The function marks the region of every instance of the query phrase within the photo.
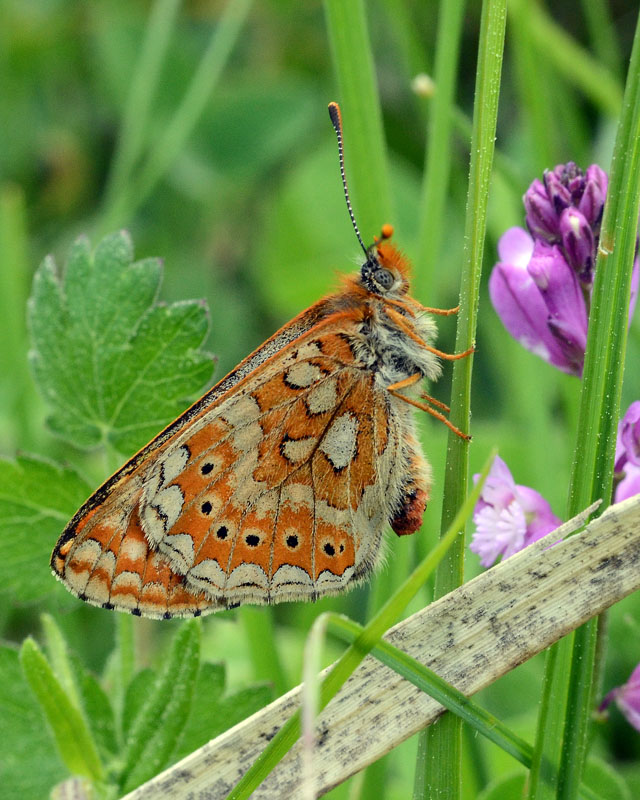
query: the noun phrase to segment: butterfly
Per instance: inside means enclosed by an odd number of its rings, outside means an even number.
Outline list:
[[[386,224],[372,246],[365,247],[354,217],[345,178],[342,124],[339,106],[333,102],[328,107],[338,141],[341,173],[348,211],[365,259],[358,274],[344,279],[341,290],[318,301],[280,329],[126,463],[91,496],[68,523],[50,558],[53,572],[72,593],[91,604],[153,618],[195,616],[248,603],[260,604],[313,599],[347,590],[370,576],[381,558],[383,533],[388,523],[398,536],[413,533],[420,527],[429,495],[431,471],[416,437],[412,407],[428,411],[464,439],[469,438],[446,419],[447,406],[421,392],[422,379],[436,380],[441,372],[440,359],[464,358],[471,350],[451,356],[436,349],[434,314],[448,315],[457,312],[424,307],[409,295],[409,262],[390,242],[394,229]]]

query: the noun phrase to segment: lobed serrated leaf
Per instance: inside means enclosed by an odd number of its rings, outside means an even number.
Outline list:
[[[123,793],[128,792],[158,773],[167,763],[182,733],[192,705],[192,699],[200,662],[200,626],[198,620],[189,620],[181,625],[174,638],[164,666],[148,698],[131,726],[125,747],[124,766],[121,778]]]
[[[17,602],[32,602],[53,590],[55,586],[49,567],[50,554],[56,539],[64,525],[90,492],[90,487],[75,471],[34,456],[23,456],[14,461],[0,458],[0,593],[7,593]]]
[[[17,650],[7,647],[0,647],[0,740],[2,744],[2,756],[0,760],[0,783],[4,800],[22,800],[26,798],[47,798],[50,787],[65,777],[65,770],[59,758],[44,721],[42,711],[29,688],[22,673]]]
[[[126,231],[105,237],[92,253],[88,239],[80,238],[73,245],[62,278],[58,275],[54,260],[47,256],[35,274],[28,312],[32,343],[30,360],[38,386],[52,409],[48,424],[54,432],[78,446],[87,448],[108,442],[123,453],[131,453],[185,408],[187,399],[203,387],[212,374],[211,356],[199,349],[208,331],[208,315],[204,302],[183,302],[167,306],[156,304],[163,270],[158,258],[133,262],[133,245]]]
[[[93,738],[79,709],[75,707],[55,676],[47,660],[32,638],[28,638],[23,643],[20,653],[20,661],[24,676],[40,705],[46,717],[62,759],[71,773],[88,777],[95,781],[101,781],[104,776],[103,768]]]

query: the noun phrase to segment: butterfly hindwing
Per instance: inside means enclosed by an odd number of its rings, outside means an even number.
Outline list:
[[[157,617],[201,613],[246,602],[262,603],[311,598],[338,592],[369,574],[379,556],[382,531],[394,508],[407,466],[404,430],[410,417],[403,404],[392,404],[384,389],[376,385],[374,372],[361,368],[349,343],[349,321],[342,319],[339,326],[301,337],[245,378],[241,386],[200,411],[155,449],[145,448],[145,457],[122,477],[97,504],[90,499],[62,536],[51,563],[72,591],[90,602]]]

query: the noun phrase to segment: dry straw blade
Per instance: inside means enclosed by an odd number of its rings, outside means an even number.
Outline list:
[[[640,495],[612,507],[578,534],[558,541],[584,524],[585,512],[530,547],[464,585],[392,628],[385,639],[426,665],[465,694],[470,696],[640,587]],[[315,758],[317,785],[321,793],[349,777],[440,716],[443,707],[369,655],[318,718]],[[124,800],[158,800],[171,794],[175,800],[195,796],[224,799],[285,720],[299,707],[301,687],[297,688],[195,752],[129,795]],[[301,751],[299,742],[252,796],[258,798],[296,796],[301,774]]]

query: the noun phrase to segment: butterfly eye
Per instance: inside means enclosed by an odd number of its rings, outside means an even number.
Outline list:
[[[386,269],[381,268],[377,270],[374,274],[374,279],[377,284],[382,288],[386,290],[390,289],[394,282],[394,276],[392,272]]]

